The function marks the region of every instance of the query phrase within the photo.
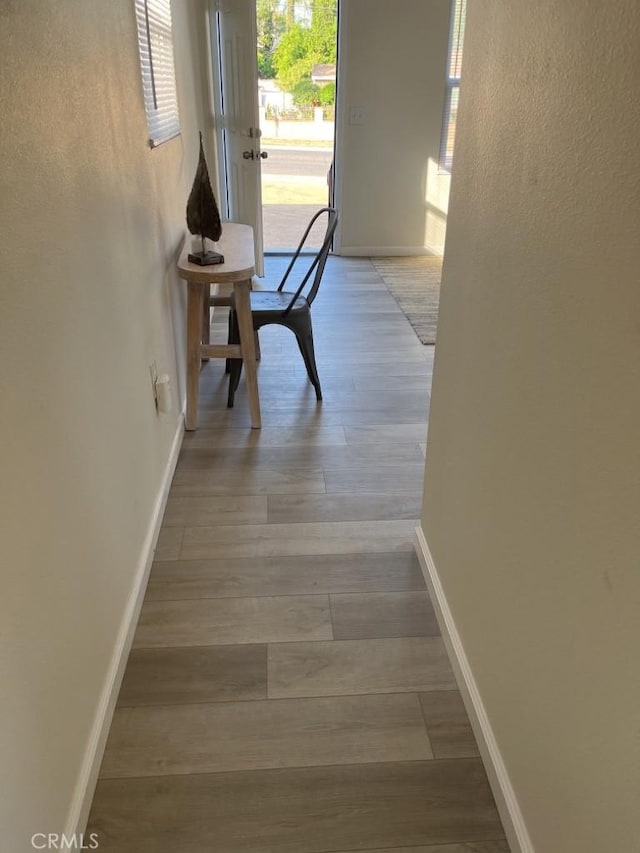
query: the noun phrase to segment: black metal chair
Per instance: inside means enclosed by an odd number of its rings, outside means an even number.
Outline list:
[[[287,327],[294,333],[307,370],[308,376],[315,389],[317,399],[321,400],[322,396],[315,358],[310,308],[317,294],[338,220],[338,213],[334,208],[324,207],[312,217],[276,291],[252,291],[250,295],[253,323],[256,333],[263,325],[278,324]],[[313,226],[321,216],[327,216],[327,224],[322,246],[314,256],[301,255]],[[226,372],[230,372],[228,398],[228,408],[233,407],[235,392],[239,384],[242,366],[242,359],[228,359]],[[290,275],[301,258],[311,262],[296,292],[285,291],[284,287]],[[239,329],[232,299],[229,317],[229,343],[239,343]],[[303,292],[311,279],[311,284],[305,297]]]

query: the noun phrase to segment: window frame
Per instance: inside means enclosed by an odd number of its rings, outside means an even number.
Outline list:
[[[454,0],[452,5],[445,85],[445,98],[439,157],[439,169],[443,172],[451,173],[452,167],[458,104],[460,88],[464,35],[467,5],[467,0]]]
[[[149,146],[155,148],[181,135],[175,74],[171,10],[171,0],[134,0],[137,28],[144,103],[149,135]]]

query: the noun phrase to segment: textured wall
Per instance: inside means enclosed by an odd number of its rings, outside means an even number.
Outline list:
[[[339,147],[338,168],[342,169],[341,216],[341,250],[346,253],[365,253],[369,249],[428,247],[442,251],[449,177],[438,176],[437,169],[444,100],[447,50],[450,21],[450,0],[397,0],[391,5],[385,0],[343,0],[341,26],[343,33],[338,94],[343,112],[337,142]],[[365,121],[360,125],[348,123],[350,107],[363,107]]]
[[[640,160],[640,8],[635,0],[623,0],[614,7],[593,0],[567,3],[488,0],[470,3],[456,157],[452,186],[433,392],[422,525],[536,850],[540,853],[633,853],[640,839],[640,769],[638,648],[640,644]]]
[[[201,4],[173,0],[177,69],[183,136],[153,151],[148,149],[132,0],[67,0],[55,3],[22,0],[0,4],[0,41],[2,45],[0,215],[2,237],[0,291],[0,355],[2,472],[0,633],[0,737],[3,784],[0,849],[17,853],[28,849],[32,832],[62,832],[108,667],[178,422],[178,411],[158,418],[152,400],[149,365],[153,359],[174,378],[174,399],[178,397],[176,356],[183,365],[184,297],[173,273],[174,255],[184,228],[184,207],[196,160],[201,90],[191,68],[198,51],[195,21],[187,21],[187,6],[195,12]]]

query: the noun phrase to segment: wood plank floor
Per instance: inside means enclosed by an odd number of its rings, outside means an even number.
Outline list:
[[[186,435],[171,490],[146,596],[108,741],[87,831],[98,833],[101,853],[508,853],[508,848],[412,545],[412,533],[420,513],[433,348],[421,345],[368,259],[330,258],[313,314],[315,344],[324,400],[318,404],[291,334],[283,328],[262,329],[259,374],[263,430],[251,431],[244,381],[239,388],[234,409],[227,410],[224,363],[214,359],[202,368],[199,431]],[[266,286],[275,284],[287,260],[268,258]],[[224,315],[216,314],[213,339],[225,335]]]

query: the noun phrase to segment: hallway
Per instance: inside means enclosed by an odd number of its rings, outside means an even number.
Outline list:
[[[262,329],[259,379],[264,429],[251,432],[243,380],[233,410],[227,410],[223,361],[213,360],[202,371],[198,432],[186,434],[173,482],[150,580],[104,758],[87,832],[98,832],[100,853],[404,853],[508,853],[508,848],[448,660],[413,546],[413,533],[421,508],[428,399],[434,348],[422,346],[368,259],[331,257],[313,311],[315,344],[324,400],[318,405],[291,334],[280,328]],[[287,259],[268,257],[266,286],[276,283]],[[226,330],[223,316],[214,321],[214,340]]]

